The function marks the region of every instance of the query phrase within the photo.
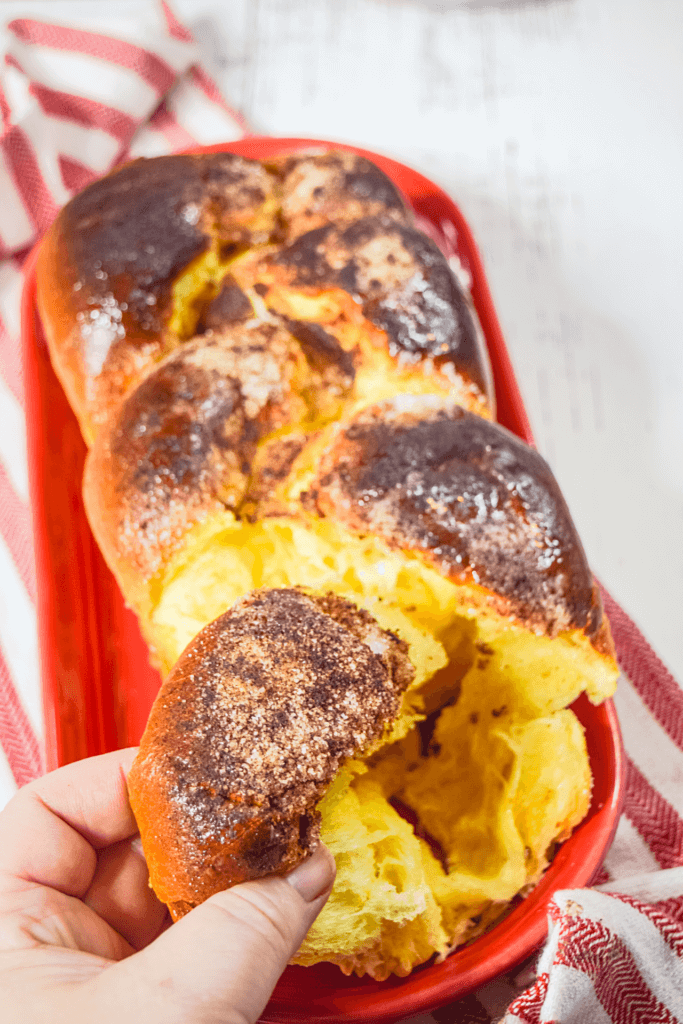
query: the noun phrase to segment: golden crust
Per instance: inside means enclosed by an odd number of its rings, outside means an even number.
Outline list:
[[[324,315],[329,332],[339,331],[335,318],[352,319],[362,313],[365,332],[374,333],[373,344],[383,346],[396,364],[442,375],[445,390],[456,388],[467,397],[465,404],[484,414],[494,406],[488,365],[471,307],[440,249],[420,231],[386,216],[374,216],[339,225],[329,223],[302,236],[286,247],[270,249],[236,265],[235,274],[243,287],[255,288],[268,308],[283,315],[307,300],[326,299]],[[311,302],[312,317],[320,316],[319,303]]]
[[[579,630],[600,655],[615,657],[599,594],[571,517],[554,477],[542,457],[504,428],[463,409],[452,400],[436,395],[401,396],[366,408],[319,433],[305,428],[301,364],[308,365],[293,336],[254,321],[219,337],[183,345],[131,393],[108,430],[104,430],[87,458],[84,488],[86,508],[102,550],[138,614],[148,615],[152,610],[151,581],[184,547],[190,529],[203,521],[223,522],[226,509],[240,519],[328,517],[356,536],[376,536],[392,548],[415,555],[455,583],[466,586],[477,606],[547,637]],[[308,482],[296,497],[285,497],[299,478]],[[301,476],[300,466],[314,462],[312,477]]]
[[[302,360],[292,335],[276,326],[253,319],[222,334],[213,333],[181,346],[156,367],[125,399],[107,429],[101,432],[88,456],[84,479],[84,500],[92,527],[110,564],[114,564],[126,594],[137,593],[177,549],[189,529],[212,514],[238,510],[246,494],[259,439],[288,424],[299,422],[305,415],[305,404],[291,384]]]
[[[488,602],[501,616],[512,616],[526,628],[552,636],[574,629],[581,630],[593,644],[605,644],[602,610],[581,542],[559,487],[543,457],[501,426],[470,413],[453,402],[433,396],[402,396],[366,409],[337,428],[334,439],[321,458],[306,504],[357,533],[374,533],[396,549],[413,552],[436,567],[440,574],[458,583],[474,584],[488,592]]]
[[[174,320],[175,287],[204,259],[206,281],[200,272],[185,300],[194,309],[189,319],[202,332],[249,316],[248,301],[229,276],[230,261],[242,252],[276,241],[283,260],[309,243],[296,241],[304,228],[325,222],[332,213],[345,228],[339,237],[349,259],[337,283],[361,288],[367,326],[382,338],[391,360],[431,361],[444,376],[443,387],[456,386],[485,412],[492,404],[486,359],[479,345],[471,313],[442,255],[433,243],[411,226],[411,217],[393,183],[367,160],[345,153],[291,157],[272,167],[226,153],[181,156],[134,161],[85,189],[64,208],[42,242],[37,265],[38,303],[53,362],[89,445],[129,389],[193,330]],[[406,290],[407,275],[422,274],[420,289]],[[389,274],[392,261],[404,269]],[[351,261],[359,269],[353,284]],[[380,295],[374,278],[384,280]]]
[[[182,271],[216,243],[221,249],[240,248],[268,239],[275,218],[263,225],[261,215],[273,195],[276,180],[257,162],[225,153],[199,156],[185,155],[134,161],[88,187],[65,206],[42,242],[37,265],[38,304],[53,362],[89,442],[130,385],[169,350],[174,341],[166,333],[170,315],[173,283]]]
[[[338,151],[292,155],[268,162],[268,166],[281,176],[281,212],[287,239],[291,241],[303,234],[332,222],[345,223],[363,218],[384,215],[407,224],[412,223],[412,216],[397,188],[372,162],[355,154]]]
[[[128,780],[131,802],[141,833],[153,887],[177,918],[213,893],[237,883],[273,872],[286,873],[311,852],[319,837],[317,803],[345,760],[361,753],[384,733],[399,711],[402,693],[414,677],[405,642],[379,627],[369,614],[336,596],[316,597],[288,589],[254,592],[204,629],[186,650],[159,693]]]

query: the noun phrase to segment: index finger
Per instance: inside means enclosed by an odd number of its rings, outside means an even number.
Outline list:
[[[65,766],[25,786],[10,802],[0,815],[0,870],[13,877],[55,888],[70,895],[82,897],[91,882],[97,862],[97,851],[134,835],[137,827],[128,799],[126,778],[137,748],[128,748]]]

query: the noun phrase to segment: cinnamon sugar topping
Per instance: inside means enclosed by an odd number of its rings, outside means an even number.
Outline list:
[[[172,802],[181,807],[200,840],[229,834],[250,818],[288,816],[310,812],[345,760],[363,752],[398,714],[402,693],[413,677],[405,642],[379,627],[369,614],[335,595],[309,596],[296,589],[258,591],[248,596],[202,631],[184,653],[166,683],[154,713],[158,724],[172,717],[176,733],[173,755],[164,755],[165,772],[174,777],[170,790]]]

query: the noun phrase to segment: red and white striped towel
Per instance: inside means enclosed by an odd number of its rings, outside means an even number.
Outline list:
[[[247,128],[198,65],[198,48],[166,4],[148,4],[132,22],[89,22],[88,30],[21,19],[8,25],[9,43],[0,73],[0,195],[0,482],[0,807],[16,788],[42,771],[42,717],[40,708],[35,609],[35,577],[28,496],[18,315],[22,265],[29,248],[72,194],[125,158],[173,152],[190,146],[239,138]],[[540,961],[538,981],[519,997],[520,972],[502,979],[461,1003],[436,1011],[438,1021],[488,1021],[511,1001],[507,1022],[683,1022],[681,957],[683,947],[683,837],[683,692],[631,621],[607,593],[603,594],[624,674],[617,698],[627,754],[627,784],[624,814],[602,875],[610,890],[558,893],[550,906],[550,940]]]
[[[610,1024],[614,1022],[672,1024],[683,1020],[683,867],[653,874],[637,876],[594,889],[557,892],[549,907],[549,938],[536,969],[536,983],[510,1005],[503,1024],[560,1024]]]

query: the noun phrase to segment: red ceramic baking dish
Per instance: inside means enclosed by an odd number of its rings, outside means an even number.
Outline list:
[[[126,607],[90,533],[80,496],[85,447],[73,414],[51,367],[35,301],[34,259],[27,264],[22,314],[31,492],[34,514],[42,675],[48,768],[138,742],[161,680],[149,661],[134,615]],[[437,1007],[460,997],[523,960],[541,943],[546,933],[546,903],[555,890],[589,884],[602,862],[616,829],[623,787],[623,760],[618,722],[611,700],[596,709],[582,696],[573,707],[585,728],[594,784],[590,814],[558,852],[540,884],[491,931],[439,964],[423,965],[405,979],[393,978],[384,982],[344,977],[334,965],[287,968],[262,1019],[269,1022],[389,1022]],[[481,260],[469,228],[457,206],[435,183],[396,161],[353,147],[341,147],[373,159],[397,184],[426,227],[448,256],[456,255],[471,278],[471,292],[491,359],[499,421],[531,444],[533,438],[490,295]],[[225,146],[207,147],[211,151],[226,149],[254,159],[330,143],[313,140],[252,137]]]

